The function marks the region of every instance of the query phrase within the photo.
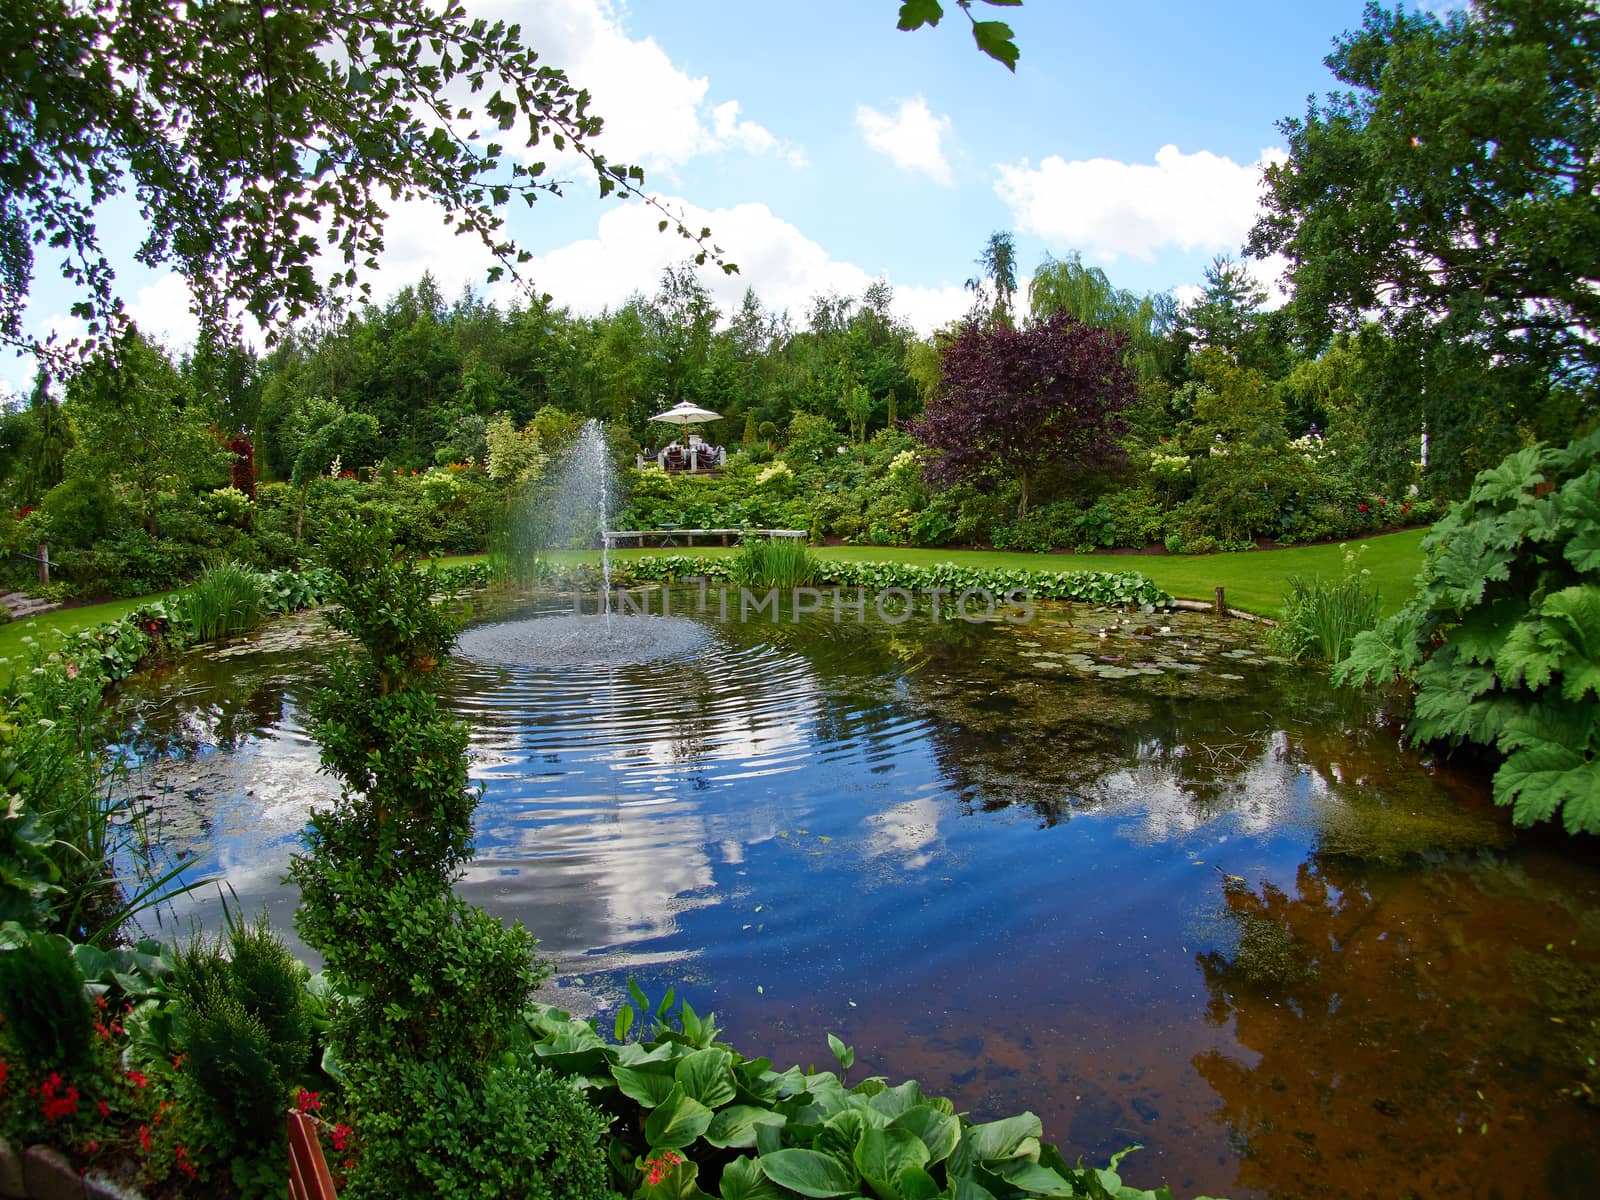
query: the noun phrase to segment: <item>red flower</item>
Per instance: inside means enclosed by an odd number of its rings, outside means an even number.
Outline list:
[[[110,1109],[107,1101],[101,1100],[97,1105],[101,1118],[110,1118]]]
[[[297,1111],[304,1116],[320,1108],[319,1093],[306,1090],[302,1088],[298,1092],[296,1100]]]
[[[137,1088],[142,1088],[146,1086],[148,1081],[144,1074],[136,1070],[128,1070],[125,1074],[127,1079]]]
[[[47,1122],[54,1122],[75,1113],[78,1109],[79,1093],[75,1087],[68,1086],[60,1096],[55,1095],[53,1090],[48,1085],[42,1090],[43,1098],[40,1107],[41,1114]],[[59,1087],[59,1076],[52,1075],[52,1079]]]
[[[145,1153],[151,1152],[151,1133],[150,1126],[146,1125],[141,1125],[139,1129],[139,1141],[141,1150]]]
[[[672,1168],[685,1161],[673,1151],[668,1150],[658,1157],[646,1160],[646,1168],[648,1168],[647,1183],[653,1185],[660,1184]]]
[[[1385,498],[1380,497],[1378,502],[1380,506],[1386,506],[1387,502]]]
[[[188,1158],[186,1148],[180,1144],[176,1149],[176,1167],[191,1180],[196,1179],[197,1171],[194,1165]]]
[[[1358,512],[1364,513],[1368,511],[1369,506],[1365,503],[1361,503],[1358,507]]]
[[[186,1058],[186,1054],[179,1054],[172,1059],[172,1068],[174,1071],[181,1069],[184,1059]]]
[[[348,1149],[353,1130],[351,1126],[343,1124],[336,1124],[330,1132],[330,1140],[334,1150],[343,1151]]]
[[[9,1063],[5,1059],[0,1059],[0,1086],[3,1086],[7,1080],[9,1072]]]

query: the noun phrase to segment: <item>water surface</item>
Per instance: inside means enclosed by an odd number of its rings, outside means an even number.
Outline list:
[[[1513,832],[1472,780],[1402,749],[1379,701],[1329,690],[1317,674],[1274,661],[1248,625],[1183,614],[1130,614],[1043,605],[1029,623],[936,621],[925,611],[893,626],[852,611],[745,615],[678,592],[672,609],[704,627],[678,657],[629,667],[567,662],[548,668],[458,655],[443,678],[451,706],[472,723],[473,776],[486,786],[465,896],[534,930],[559,966],[560,998],[579,1011],[608,1011],[631,974],[654,996],[672,984],[702,1012],[714,1009],[739,1047],[785,1061],[825,1063],[829,1030],[857,1047],[857,1073],[916,1077],[980,1119],[1032,1108],[1070,1160],[1144,1143],[1125,1173],[1145,1185],[1239,1196],[1600,1196],[1600,1111],[1581,1101],[1600,993],[1600,874],[1591,848]],[[254,642],[188,660],[127,689],[137,776],[171,850],[202,852],[240,897],[289,929],[295,896],[281,881],[310,807],[332,794],[299,716],[324,667],[326,640],[305,615]],[[479,623],[522,619],[571,605],[550,599],[479,602]],[[177,915],[215,919],[206,900]]]

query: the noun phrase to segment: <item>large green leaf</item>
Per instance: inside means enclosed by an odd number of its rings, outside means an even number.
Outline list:
[[[668,1094],[647,1118],[644,1131],[647,1142],[653,1150],[680,1149],[689,1145],[706,1131],[714,1117],[712,1110],[685,1094],[681,1086],[675,1084]]]
[[[900,1085],[880,1091],[869,1100],[870,1107],[888,1117],[891,1121],[923,1102],[920,1084],[915,1080],[908,1080]]]
[[[1027,1112],[997,1121],[965,1128],[950,1158],[950,1170],[953,1175],[964,1175],[980,1165],[1017,1157],[1037,1158],[1039,1147],[1038,1139],[1042,1136],[1042,1123],[1035,1113]]]
[[[760,1156],[762,1171],[773,1181],[803,1196],[819,1198],[845,1197],[855,1194],[859,1180],[855,1174],[833,1156],[806,1149],[782,1149]]]
[[[894,1119],[889,1128],[904,1130],[917,1136],[929,1150],[931,1164],[941,1162],[954,1150],[960,1136],[960,1121],[953,1116],[942,1113],[927,1105],[923,1105],[909,1110]]]
[[[720,1183],[721,1200],[782,1200],[784,1194],[765,1174],[758,1159],[747,1156],[736,1159],[724,1166]]]
[[[707,1143],[718,1148],[751,1148],[757,1145],[757,1126],[761,1124],[783,1125],[787,1119],[782,1115],[766,1108],[744,1105],[735,1105],[718,1111],[704,1135]]]
[[[935,1200],[943,1194],[943,1190],[933,1176],[922,1168],[913,1167],[903,1170],[898,1181],[902,1200]]]
[[[1582,477],[1569,481],[1556,496],[1556,505],[1564,523],[1569,524],[1572,532],[1564,550],[1564,556],[1579,572],[1600,573],[1600,470],[1592,470]]]
[[[1541,608],[1544,625],[1544,640],[1547,645],[1560,649],[1559,668],[1562,680],[1561,694],[1566,700],[1578,701],[1591,692],[1600,698],[1600,586],[1591,584],[1568,588],[1548,596]]]
[[[925,1167],[929,1160],[929,1150],[916,1135],[904,1130],[882,1129],[868,1129],[862,1136],[854,1151],[854,1165],[862,1177],[878,1196],[886,1200],[901,1200],[900,1176],[908,1169]]]
[[[735,1081],[732,1069],[732,1056],[728,1051],[717,1049],[702,1049],[689,1054],[676,1063],[675,1078],[687,1094],[713,1110],[730,1102],[736,1097]]]
[[[1069,1197],[1075,1194],[1073,1187],[1063,1176],[1054,1171],[1026,1158],[1007,1160],[995,1166],[993,1172],[1013,1187],[1035,1195]]]
[[[1501,804],[1514,804],[1514,818],[1521,825],[1548,819],[1561,809],[1565,827],[1569,833],[1600,833],[1600,759],[1587,760],[1569,748],[1552,742],[1528,745],[1512,753],[1496,772],[1493,783],[1495,802]]]
[[[647,1108],[654,1108],[661,1104],[675,1087],[675,1080],[672,1075],[660,1070],[636,1069],[613,1064],[611,1073],[622,1093]]]

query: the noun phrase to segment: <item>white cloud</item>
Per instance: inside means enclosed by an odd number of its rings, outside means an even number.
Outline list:
[[[1052,155],[1035,168],[1026,163],[999,165],[995,191],[1010,209],[1015,226],[1051,242],[1109,262],[1125,255],[1149,261],[1159,249],[1175,246],[1185,251],[1237,251],[1255,220],[1261,193],[1261,171],[1266,164],[1284,161],[1285,151],[1265,148],[1256,162],[1245,165],[1204,150],[1188,155],[1169,143],[1157,152],[1154,163],[1127,163],[1105,158],[1070,161]]]
[[[921,95],[902,100],[896,114],[891,116],[866,105],[858,106],[855,119],[869,146],[886,155],[900,168],[924,173],[944,187],[953,187],[952,172],[942,144],[952,128],[948,115],[934,115]]]
[[[692,229],[707,225],[741,271],[730,276],[708,266],[701,278],[726,313],[738,304],[746,288],[753,288],[765,307],[777,311],[787,310],[801,321],[813,296],[830,291],[859,298],[875,277],[858,265],[832,258],[825,249],[760,202],[713,210],[699,209],[671,196],[662,202]],[[523,267],[524,277],[559,302],[588,313],[619,305],[634,291],[653,295],[664,267],[683,261],[691,246],[673,234],[657,232],[658,212],[637,203],[609,209],[599,220],[596,238],[580,240],[537,257]],[[895,288],[896,309],[922,333],[963,314],[970,299],[960,286]]]
[[[596,145],[611,158],[647,166],[672,167],[700,155],[729,150],[780,157],[797,166],[804,165],[804,150],[780,139],[756,122],[739,118],[740,105],[736,99],[709,106],[710,79],[691,76],[678,68],[652,37],[634,41],[623,31],[617,6],[609,0],[548,0],[531,6],[519,0],[470,0],[471,14],[522,23],[525,43],[538,49],[543,62],[563,68],[576,85],[588,89],[593,99],[593,111],[604,117],[604,130]]]
[[[172,354],[180,354],[194,343],[198,333],[198,323],[191,308],[192,294],[184,278],[175,272],[169,272],[152,283],[139,288],[135,296],[127,304],[127,312],[145,336],[162,345]]]

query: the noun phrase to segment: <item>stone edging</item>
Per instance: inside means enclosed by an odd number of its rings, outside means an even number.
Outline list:
[[[94,1172],[83,1177],[59,1149],[35,1144],[19,1154],[8,1140],[0,1139],[0,1196],[8,1200],[142,1200],[141,1194]]]

